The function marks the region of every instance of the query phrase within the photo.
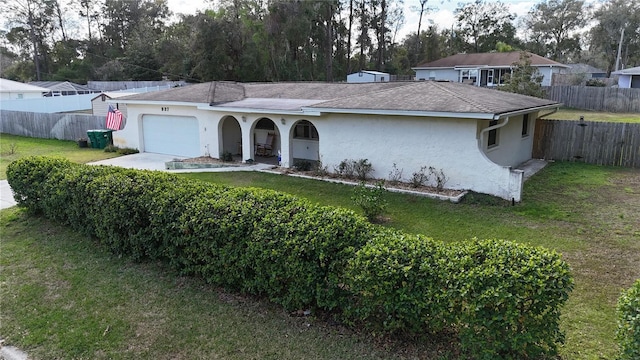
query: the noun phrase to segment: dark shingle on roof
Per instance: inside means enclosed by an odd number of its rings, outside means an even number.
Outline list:
[[[514,63],[519,61],[520,55],[520,51],[508,52],[458,54],[430,62],[417,65],[415,68],[449,68],[467,66],[480,66],[484,65],[489,66],[501,66],[506,67],[510,66]],[[547,65],[560,66],[564,67],[565,65],[532,53],[529,53],[532,65]]]
[[[596,73],[606,73],[606,71],[599,69],[587,64],[580,63],[576,63],[574,64],[565,64],[569,67],[568,72],[569,73],[578,74],[583,73],[587,73],[591,74]]]
[[[175,102],[211,103],[241,100],[244,96],[243,92],[238,89],[242,89],[242,85],[230,82],[209,82],[199,84],[183,86],[155,92],[142,93],[122,98],[125,100],[134,100],[151,101],[166,102],[170,101]]]
[[[310,106],[317,108],[354,109],[382,110],[469,113],[481,113],[496,114],[556,104],[554,101],[505,92],[496,92],[500,90],[487,89],[465,84],[448,82],[422,81],[410,83],[400,88],[383,90],[368,94],[349,97],[325,102]]]
[[[78,91],[84,91],[86,92],[93,91],[86,86],[74,83],[67,81],[34,81],[29,83],[31,85],[47,88],[53,91],[65,91],[69,92]]]
[[[137,94],[118,99],[166,102],[185,102],[210,104],[214,106],[245,108],[252,105],[263,109],[295,111],[305,107],[351,110],[374,110],[475,113],[495,114],[537,107],[558,104],[553,101],[515,94],[458,83],[427,81],[412,82],[356,83],[319,83],[309,82],[287,83],[247,83],[217,82],[193,85],[155,92]]]

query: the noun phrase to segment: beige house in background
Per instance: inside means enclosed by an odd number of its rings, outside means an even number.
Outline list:
[[[110,104],[115,108],[119,109],[122,113],[125,118],[127,115],[127,106],[124,104],[109,102],[107,100],[112,100],[120,98],[126,96],[138,94],[134,92],[104,92],[91,99],[91,103],[92,113],[95,116],[107,116],[108,108]]]

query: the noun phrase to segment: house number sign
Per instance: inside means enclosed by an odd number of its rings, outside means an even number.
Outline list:
[[[161,111],[165,112],[168,111],[169,111],[169,107],[161,107]]]

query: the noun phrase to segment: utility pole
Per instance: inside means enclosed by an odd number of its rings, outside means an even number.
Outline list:
[[[619,68],[619,67],[621,59],[621,52],[624,35],[624,32],[625,30],[623,26],[621,33],[621,35],[618,49],[616,61],[615,71],[621,70]]]

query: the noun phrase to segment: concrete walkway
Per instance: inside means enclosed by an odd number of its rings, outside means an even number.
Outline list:
[[[270,164],[258,163],[250,165],[245,163],[241,166],[235,166],[215,168],[186,169],[176,170],[167,170],[165,166],[166,162],[186,159],[183,157],[178,157],[171,155],[148,153],[139,153],[88,163],[91,165],[108,165],[134,169],[164,171],[174,173],[203,172],[221,172],[244,171],[259,171],[274,168],[275,166]],[[4,209],[16,205],[11,189],[7,180],[0,180],[0,209]]]
[[[274,167],[274,165],[260,163],[256,163],[251,165],[247,164],[243,164],[240,166],[234,166],[214,168],[187,169],[173,170],[167,170],[165,166],[166,162],[182,160],[186,158],[169,155],[150,153],[139,153],[88,163],[91,165],[108,165],[134,169],[164,171],[174,173],[203,172],[221,172],[244,171],[255,171],[269,169]]]
[[[539,159],[531,159],[519,165],[517,168],[524,171],[523,177],[525,182],[532,176],[541,170],[547,165],[547,161]]]

